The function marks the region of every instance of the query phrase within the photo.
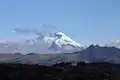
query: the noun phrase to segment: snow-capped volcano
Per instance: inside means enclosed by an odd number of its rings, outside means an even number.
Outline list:
[[[81,45],[77,43],[73,40],[67,36],[63,33],[62,32],[59,32],[55,33],[51,35],[45,35],[39,36],[35,38],[24,40],[20,42],[8,41],[0,42],[0,53],[14,53],[18,52],[26,54],[29,53],[41,53],[39,54],[44,53],[42,54],[47,53],[59,53],[63,52],[63,53],[67,52],[71,52],[71,53],[73,52],[80,51],[81,47],[82,47]]]
[[[55,39],[49,49],[51,49],[55,51],[64,52],[72,52],[79,51],[81,47],[82,46],[67,36],[63,33],[61,32],[57,32],[56,34],[55,32],[55,37],[54,35]]]

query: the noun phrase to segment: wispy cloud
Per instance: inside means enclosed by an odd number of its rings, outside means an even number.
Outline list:
[[[45,36],[45,35],[49,36],[55,33],[56,32],[60,31],[59,30],[56,26],[54,26],[46,24],[42,24],[39,28],[33,28],[35,29],[31,28],[33,29],[29,28],[16,28],[12,31],[14,32],[18,34],[18,33],[21,34],[34,34],[38,36]]]

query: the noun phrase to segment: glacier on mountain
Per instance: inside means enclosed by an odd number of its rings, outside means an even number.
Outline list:
[[[62,32],[59,32],[55,33],[51,35],[45,35],[39,36],[34,39],[33,38],[31,39],[24,40],[20,42],[8,41],[0,42],[0,53],[16,53],[18,52],[26,54],[29,53],[44,53],[42,54],[47,53],[59,53],[74,52],[79,51],[81,49],[81,45],[77,43],[73,40],[67,36],[63,33]]]
[[[80,49],[82,46],[74,41],[63,33],[62,32],[58,32],[56,33],[55,34],[55,39],[50,48],[48,49],[51,49],[55,51],[57,51],[65,53],[70,53],[71,51],[71,53],[76,51],[80,51]]]

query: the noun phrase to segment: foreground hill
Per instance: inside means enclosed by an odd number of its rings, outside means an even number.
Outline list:
[[[0,79],[5,80],[120,80],[120,64],[112,64],[103,62],[99,63],[94,63],[86,64],[82,62],[78,62],[76,66],[71,65],[71,63],[63,63],[55,64],[51,66],[42,66],[36,65],[20,64],[0,64],[0,75],[1,73]]]

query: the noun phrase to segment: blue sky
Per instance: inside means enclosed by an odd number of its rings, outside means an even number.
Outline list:
[[[97,42],[106,40],[111,39],[120,39],[119,37],[120,35],[120,0],[0,0],[0,38],[9,37],[13,36],[13,33],[11,32],[14,28],[19,27],[33,28],[37,27],[41,24],[45,23],[46,24],[54,25],[59,29],[64,32],[69,36],[76,40],[76,41],[81,42],[87,43],[92,42]]]

